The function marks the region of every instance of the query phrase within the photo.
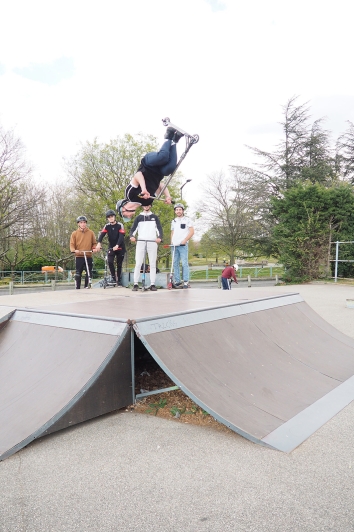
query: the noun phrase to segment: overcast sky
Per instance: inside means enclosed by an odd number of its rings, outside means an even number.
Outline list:
[[[202,184],[207,174],[227,168],[231,164],[251,165],[254,159],[245,144],[271,150],[280,137],[281,108],[291,96],[299,95],[299,104],[310,101],[313,119],[327,116],[326,127],[334,132],[334,138],[346,129],[346,120],[354,121],[354,71],[352,63],[352,4],[350,0],[324,1],[255,0],[246,2],[237,0],[51,0],[0,0],[1,25],[0,42],[0,122],[6,129],[13,128],[24,143],[38,178],[50,182],[63,177],[62,159],[78,152],[81,143],[96,138],[103,143],[125,133],[151,133],[162,140],[164,131],[161,120],[164,116],[191,133],[200,134],[200,142],[194,146],[181,166],[185,178],[193,180],[182,190],[185,198],[193,207],[202,193]]]

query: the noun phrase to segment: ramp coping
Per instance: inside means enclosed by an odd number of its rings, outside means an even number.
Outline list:
[[[108,318],[104,319],[98,319],[94,316],[78,315],[72,315],[53,313],[39,312],[17,309],[11,319],[13,321],[22,322],[45,326],[68,329],[85,331],[95,333],[118,336],[122,334],[127,324],[127,320],[117,320]]]
[[[147,335],[169,330],[177,329],[227,318],[251,313],[297,303],[305,301],[298,293],[292,293],[275,297],[271,297],[254,300],[247,300],[223,306],[195,309],[191,311],[187,311],[183,314],[177,313],[169,314],[159,317],[154,317],[138,319],[133,321],[134,329],[138,335]]]
[[[354,400],[354,376],[352,376],[325,395],[274,430],[262,439],[262,442],[278,450],[289,453],[308,438],[328,421]]]

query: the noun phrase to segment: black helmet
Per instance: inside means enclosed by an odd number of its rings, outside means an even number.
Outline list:
[[[115,210],[114,212],[111,208],[110,211],[109,209],[106,213],[106,218],[107,218],[111,216],[116,216]]]
[[[122,199],[117,202],[116,207],[117,212],[122,216],[121,209],[125,204],[129,202],[129,200],[127,199]]]
[[[79,216],[77,219],[77,223],[82,222],[87,222],[87,218],[84,216]]]
[[[174,206],[174,210],[177,208],[182,208],[184,212],[185,207],[184,206],[182,203],[176,203]]]

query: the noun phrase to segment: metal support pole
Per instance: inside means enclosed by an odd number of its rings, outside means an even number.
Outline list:
[[[338,265],[339,247],[339,241],[337,241],[336,244],[336,251],[335,268],[335,278],[334,282],[337,282],[338,269]]]
[[[56,289],[56,282],[57,281],[53,280],[51,282],[51,287],[52,291],[55,291]]]
[[[15,282],[11,281],[9,283],[9,295],[12,295],[14,291],[14,283]]]
[[[135,336],[134,331],[132,325],[131,328],[131,365],[132,385],[132,404],[136,404],[135,389],[135,353],[134,346]]]
[[[252,276],[248,275],[248,287],[251,287],[251,277]]]

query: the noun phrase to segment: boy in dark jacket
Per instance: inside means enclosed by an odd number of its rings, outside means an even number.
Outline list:
[[[116,221],[116,214],[113,210],[109,210],[106,214],[107,223],[99,234],[96,250],[99,251],[101,248],[101,243],[104,237],[108,235],[109,246],[108,253],[108,264],[112,278],[117,284],[117,286],[122,286],[122,267],[125,251],[124,235],[125,235],[124,227],[122,223]],[[117,274],[116,276],[114,263],[115,257],[117,264]]]

